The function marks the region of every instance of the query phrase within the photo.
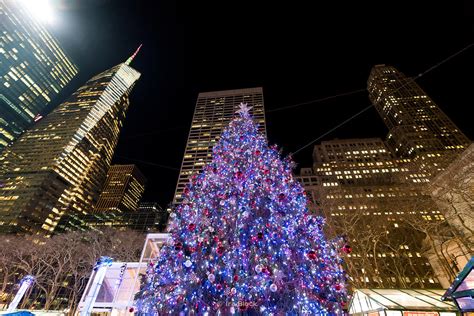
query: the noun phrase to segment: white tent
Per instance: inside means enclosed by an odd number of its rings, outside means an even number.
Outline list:
[[[89,310],[91,306],[93,312],[101,312],[111,315],[133,315],[134,297],[140,287],[140,280],[139,275],[145,273],[148,263],[159,255],[159,252],[162,245],[170,236],[165,233],[155,233],[147,235],[141,257],[139,262],[114,262],[104,268],[105,274],[98,276],[100,270],[93,270],[78,307],[78,312],[82,312],[84,309]],[[87,298],[93,297],[92,304],[88,304]]]
[[[353,294],[349,307],[349,314],[354,315],[381,316],[455,316],[457,310],[453,303],[441,301],[441,297],[444,293],[444,290],[430,289],[356,289]]]

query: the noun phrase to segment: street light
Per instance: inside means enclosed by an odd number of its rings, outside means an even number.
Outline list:
[[[54,22],[54,12],[52,4],[49,0],[19,0],[22,4],[36,19],[42,22],[45,22],[50,24]]]

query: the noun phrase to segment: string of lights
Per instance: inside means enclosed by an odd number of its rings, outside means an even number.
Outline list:
[[[265,111],[268,113],[292,109],[300,106],[322,102],[340,97],[342,97],[359,93],[367,90],[365,89],[357,89],[334,95],[298,103]],[[367,111],[375,105],[371,104],[364,108],[319,136],[303,146],[292,152],[293,156],[310,146],[319,140],[323,138]],[[455,53],[435,64],[411,79],[396,89],[389,93],[393,93],[404,87],[410,83],[417,80],[465,51],[474,46],[473,42]],[[172,167],[123,156],[117,156],[119,157],[133,161],[139,162],[153,166],[167,169],[179,171],[179,168]],[[139,134],[128,137],[128,138],[132,138],[140,136],[146,136],[161,133],[165,131],[186,128],[184,127],[176,127],[171,129],[159,130],[154,132]],[[378,101],[382,101],[388,94],[387,94]]]
[[[420,73],[416,76],[411,78],[403,84],[396,89],[386,92],[385,95],[382,95],[378,102],[380,102],[386,98],[387,96],[396,92],[407,85],[417,80],[440,66],[473,46],[474,46],[474,43],[471,43],[460,50],[444,59]],[[352,120],[368,110],[374,106],[374,103],[369,105],[350,117],[329,130],[298,149],[292,153],[293,156],[305,149],[324,137]]]
[[[337,94],[316,99],[305,101],[304,102],[287,105],[282,107],[268,110],[264,111],[267,113],[271,113],[291,109],[305,105],[317,103],[322,102],[340,97],[348,96],[366,91],[366,88],[361,89],[353,90]],[[178,126],[164,129],[156,130],[148,132],[136,134],[127,137],[124,139],[130,139],[138,137],[154,135],[169,131],[178,130],[188,128],[187,126]]]
[[[292,109],[300,106],[322,102],[340,97],[351,95],[359,93],[366,91],[365,87],[364,89],[359,89],[346,92],[334,95],[316,99],[290,105],[281,107],[280,108],[272,109],[266,111],[267,113],[271,113],[284,110]]]

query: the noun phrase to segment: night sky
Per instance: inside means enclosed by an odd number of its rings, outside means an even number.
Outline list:
[[[141,42],[143,49],[131,65],[142,74],[131,95],[131,103],[113,163],[136,163],[148,179],[145,201],[157,201],[164,207],[172,199],[198,92],[263,86],[269,141],[282,147],[285,153],[293,152],[370,104],[365,92],[281,111],[271,112],[276,108],[365,88],[371,67],[376,64],[392,64],[407,75],[415,76],[474,41],[474,6],[471,1],[460,2],[450,1],[437,4],[432,1],[380,1],[369,4],[364,1],[307,1],[311,6],[292,1],[262,3],[258,1],[222,1],[214,3],[203,1],[62,0],[57,7],[57,20],[47,28],[57,37],[80,68],[80,74],[65,93],[71,93],[92,76],[127,59]],[[423,77],[417,82],[468,136],[473,139],[472,116],[466,114],[473,104],[473,72],[474,46]],[[336,138],[385,137],[387,131],[375,110],[372,109],[323,138],[329,140]],[[312,146],[294,156],[299,166],[311,166]]]

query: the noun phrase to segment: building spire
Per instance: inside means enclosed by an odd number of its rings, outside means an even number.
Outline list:
[[[126,65],[130,65],[130,64],[138,53],[142,46],[142,44],[139,45],[139,46],[133,54],[133,55],[130,56],[125,63]]]

